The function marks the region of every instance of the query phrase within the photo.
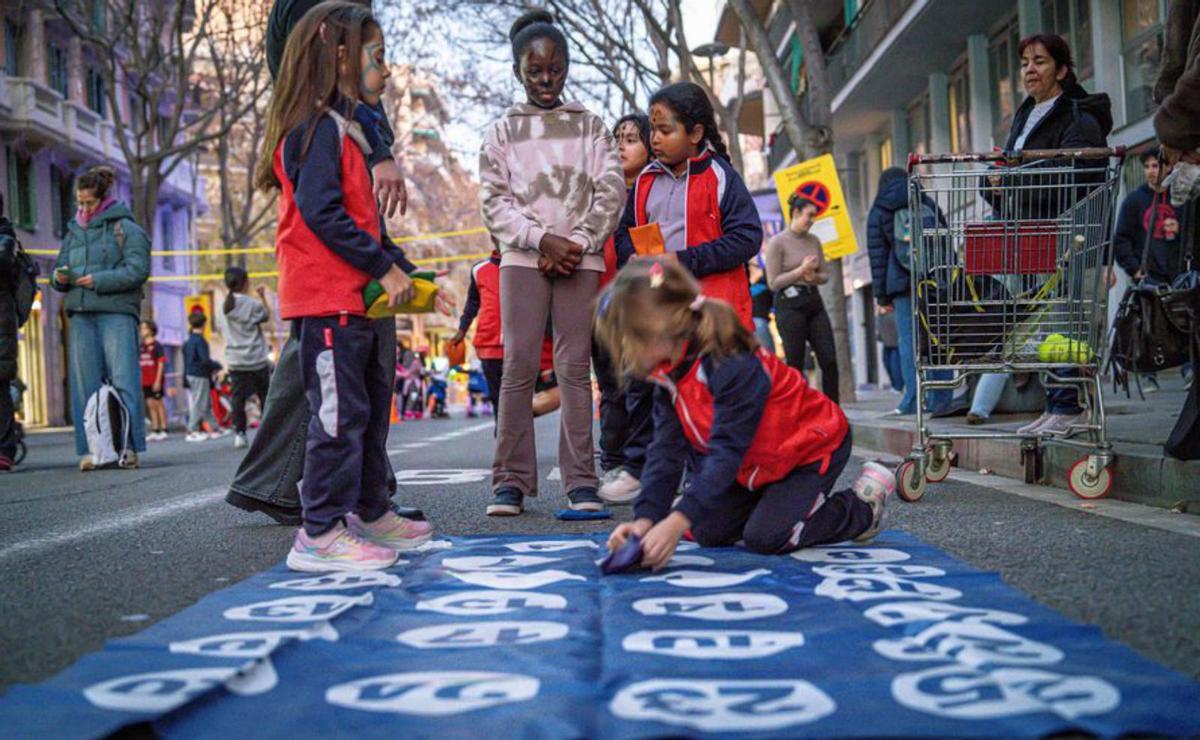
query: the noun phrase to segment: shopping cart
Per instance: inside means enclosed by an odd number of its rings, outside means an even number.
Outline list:
[[[925,391],[959,388],[980,373],[1038,373],[1046,387],[1075,389],[1088,413],[1086,423],[1075,425],[1063,437],[1024,438],[1021,454],[1035,460],[1044,442],[1063,445],[1088,453],[1070,468],[1069,488],[1084,499],[1105,496],[1112,482],[1112,449],[1106,438],[1100,372],[1105,334],[1113,213],[1124,149],[1078,149],[979,154],[909,155],[909,215],[905,228],[910,235],[914,350],[917,367],[917,440],[911,453],[897,471],[899,495],[908,502],[922,498],[927,483],[943,481],[950,471],[953,439],[1022,438],[1014,432],[970,432],[931,428],[923,404]]]

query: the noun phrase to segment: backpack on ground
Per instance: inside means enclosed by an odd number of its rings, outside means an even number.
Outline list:
[[[105,380],[97,390],[87,401],[84,413],[85,432],[89,451],[95,467],[109,467],[120,466],[127,458],[132,449],[131,420],[129,411],[116,389],[109,381]]]

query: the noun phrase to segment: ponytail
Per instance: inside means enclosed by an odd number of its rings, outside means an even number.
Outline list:
[[[227,268],[224,274],[224,282],[228,292],[225,297],[222,306],[223,313],[227,315],[233,311],[236,305],[236,294],[244,290],[248,282],[248,274],[246,270],[237,266],[232,266]]]

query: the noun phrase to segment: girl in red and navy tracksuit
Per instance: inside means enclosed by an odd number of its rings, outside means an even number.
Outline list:
[[[475,352],[481,363],[482,371],[488,385],[488,397],[493,410],[494,418],[498,415],[500,386],[502,375],[504,351],[501,325],[499,287],[501,254],[495,246],[489,258],[472,266],[470,283],[466,302],[461,315],[457,332],[451,340],[452,345],[463,341],[472,323],[478,318],[478,322],[472,342]]]
[[[366,154],[372,149],[355,117],[358,101],[346,95],[355,92],[365,104],[377,104],[388,76],[381,29],[365,6],[330,2],[306,14],[289,37],[271,103],[263,158],[257,178],[262,189],[280,189],[276,252],[280,272],[279,293],[282,318],[301,321],[299,342],[302,379],[312,418],[308,428],[301,500],[303,521],[287,560],[292,569],[311,572],[382,569],[395,563],[398,550],[415,546],[429,538],[428,524],[404,520],[388,508],[390,465],[386,448],[395,352],[366,318],[362,290],[371,277],[380,281],[391,305],[398,305],[411,290],[411,282],[397,264],[398,257],[385,247]]]
[[[894,476],[880,464],[868,463],[853,489],[832,490],[851,453],[851,437],[846,417],[835,403],[806,384],[803,375],[758,346],[755,336],[726,303],[704,298],[692,276],[672,259],[638,260],[626,266],[598,302],[597,333],[625,374],[654,382],[654,429],[632,522],[619,525],[609,539],[609,548],[618,548],[631,533],[643,538],[643,564],[656,570],[666,564],[687,529],[702,546],[728,546],[743,540],[747,548],[763,554],[785,553],[820,544],[873,537],[880,529],[885,499],[894,488]],[[682,497],[672,504],[689,456],[694,458]]]

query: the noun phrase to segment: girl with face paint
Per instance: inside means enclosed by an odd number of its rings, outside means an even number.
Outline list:
[[[517,19],[511,30],[514,75],[524,89],[525,102],[514,105],[487,130],[480,158],[482,216],[501,253],[500,292],[504,363],[489,515],[510,516],[521,514],[525,495],[536,495],[538,482],[531,399],[539,370],[539,350],[549,317],[554,331],[554,368],[562,399],[559,463],[571,510],[601,511],[593,459],[591,388],[590,384],[591,306],[604,265],[603,246],[616,225],[625,197],[625,183],[613,136],[600,118],[579,104],[562,99],[570,61],[566,39],[546,11],[531,11]]]

